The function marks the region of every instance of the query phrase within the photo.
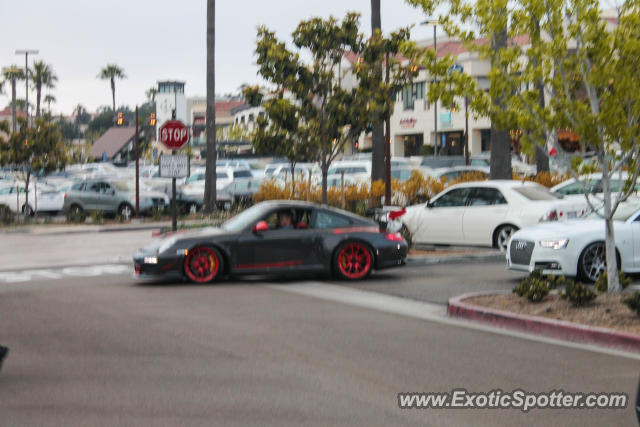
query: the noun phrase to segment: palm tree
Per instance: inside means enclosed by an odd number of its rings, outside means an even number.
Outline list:
[[[12,132],[17,132],[16,109],[16,81],[24,79],[25,75],[22,69],[15,65],[13,65],[8,67],[4,68],[2,74],[5,81],[9,81],[11,83],[12,95]]]
[[[112,103],[113,111],[115,114],[115,108],[116,104],[115,99],[115,79],[125,79],[126,77],[123,70],[118,65],[114,64],[108,64],[99,72],[98,78],[105,80],[109,80],[111,88],[112,94]]]
[[[145,93],[147,98],[153,103],[155,102],[155,97],[157,93],[157,88],[155,87],[150,87]]]
[[[50,94],[47,94],[44,98],[43,100],[46,104],[47,102],[47,108],[50,115],[51,113],[51,103],[55,103],[56,101],[56,97]]]
[[[40,108],[41,104],[42,90],[43,88],[51,88],[55,87],[55,82],[57,81],[57,77],[50,66],[42,61],[34,61],[33,68],[29,71],[30,77],[34,83],[36,91],[36,117],[40,117],[41,110]]]

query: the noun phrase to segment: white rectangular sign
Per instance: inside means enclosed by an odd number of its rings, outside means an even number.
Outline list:
[[[160,157],[159,168],[159,175],[162,177],[178,178],[187,177],[189,173],[189,155],[163,155]]]

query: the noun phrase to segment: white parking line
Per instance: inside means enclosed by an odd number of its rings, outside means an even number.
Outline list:
[[[633,353],[622,350],[562,340],[506,329],[499,328],[463,320],[452,318],[446,316],[446,306],[442,305],[412,300],[384,294],[317,282],[304,282],[299,284],[275,285],[263,285],[269,288],[297,294],[380,311],[443,324],[513,337],[538,342],[632,359],[640,360],[640,354]]]
[[[59,280],[65,277],[94,277],[104,275],[113,275],[132,272],[132,267],[127,264],[105,264],[103,265],[80,266],[44,269],[34,269],[15,271],[0,272],[0,282],[11,283],[27,282],[32,280],[45,279]]]

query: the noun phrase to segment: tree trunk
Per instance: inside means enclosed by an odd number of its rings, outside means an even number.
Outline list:
[[[322,138],[322,151],[321,155],[322,155],[321,161],[322,183],[322,204],[327,204],[327,183],[328,167],[327,160],[328,142],[326,138]]]
[[[379,180],[385,180],[385,149],[384,126],[383,120],[379,116],[376,117],[373,125],[372,138],[372,163],[371,176],[372,182]],[[371,10],[372,14],[371,18],[372,34],[377,30],[381,30],[380,0],[371,0]],[[382,81],[382,62],[376,66],[376,77]]]
[[[111,82],[112,98],[112,104],[114,115],[116,111],[115,94],[115,82],[114,77],[111,78]]]
[[[549,172],[550,168],[549,167],[549,158],[545,147],[536,144],[535,151],[536,171],[538,174],[542,172]]]
[[[204,209],[205,213],[211,213],[215,211],[216,207],[216,166],[217,152],[216,147],[215,82],[215,0],[207,0],[207,68],[206,72],[207,88],[206,133],[206,142],[207,150],[205,180]]]
[[[27,170],[25,182],[25,202],[24,204],[25,208],[23,214],[24,214],[26,218],[27,214],[28,209],[27,206],[29,206],[29,191],[30,175],[30,171],[28,168]]]
[[[11,79],[12,89],[12,132],[16,132],[17,130],[16,113],[16,81],[15,77]]]
[[[492,119],[491,132],[490,174],[490,179],[494,180],[499,179],[512,179],[511,157],[510,144],[510,138],[508,132],[504,130],[498,130]],[[492,38],[492,47],[496,52],[507,47],[507,31],[505,29],[494,34]],[[498,111],[504,110],[504,95],[501,95],[493,100],[493,104],[498,107]],[[497,55],[495,55],[491,62],[497,60]]]
[[[36,118],[40,117],[41,111],[41,91],[42,87],[41,83],[37,83],[36,86]]]
[[[619,281],[617,259],[615,245],[614,227],[611,200],[611,195],[609,173],[609,165],[605,155],[601,152],[599,155],[602,167],[602,180],[604,203],[605,233],[605,246],[606,264],[608,284],[608,293],[619,293],[622,289]]]

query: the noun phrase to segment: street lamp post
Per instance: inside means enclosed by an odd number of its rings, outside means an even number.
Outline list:
[[[437,117],[437,98],[434,102],[434,155],[438,155],[438,140]],[[436,31],[439,21],[437,20],[428,20],[421,23],[421,25],[433,25],[434,50],[437,59],[437,38]],[[432,79],[432,84],[434,81]]]
[[[29,79],[28,60],[28,54],[38,54],[39,52],[38,50],[28,49],[21,50],[16,50],[14,53],[20,55],[25,54],[25,80],[26,94],[25,103],[27,123],[27,127],[29,127],[29,113],[28,92],[29,88],[28,83]]]

